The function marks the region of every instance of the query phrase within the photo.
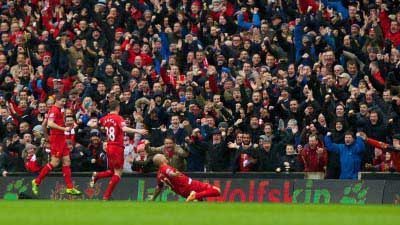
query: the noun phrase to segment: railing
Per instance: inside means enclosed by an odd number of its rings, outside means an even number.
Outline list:
[[[250,202],[274,202],[297,203],[321,203],[364,204],[400,204],[400,173],[360,173],[361,180],[323,180],[324,173],[250,173],[187,173],[191,178],[218,186],[221,190],[221,197],[206,200],[211,201],[231,202],[235,201]],[[100,180],[94,188],[89,187],[90,173],[73,173],[74,184],[78,189],[82,190],[84,194],[78,197],[65,194],[65,186],[61,173],[54,172],[41,183],[39,196],[34,196],[31,192],[31,182],[35,175],[24,173],[10,173],[8,177],[0,177],[0,199],[30,199],[34,198],[59,200],[64,199],[80,199],[84,200],[101,199],[102,195],[108,184],[108,179]],[[121,200],[146,201],[153,195],[156,184],[155,173],[137,174],[125,174],[113,193],[113,198]],[[179,201],[183,199],[167,188],[158,201]]]
[[[193,178],[248,178],[271,179],[304,179],[310,176],[316,176],[320,177],[322,173],[313,173],[293,172],[287,173],[283,172],[279,173],[271,172],[248,172],[242,173],[220,172],[209,172],[205,173],[201,172],[185,172],[186,175]],[[156,173],[124,173],[122,177],[156,177]],[[13,177],[24,176],[22,177],[30,176],[34,176],[33,174],[24,172],[13,172],[8,174],[9,177]],[[72,175],[74,177],[89,177],[93,174],[90,172],[73,172]],[[52,172],[47,176],[55,177],[62,176],[62,172]]]
[[[201,172],[186,172],[187,175],[193,178],[247,178],[270,179],[306,179],[323,180],[326,174],[319,172],[282,172],[278,173],[274,172],[246,172],[242,173],[220,172],[209,172],[205,173]],[[358,176],[358,180],[400,180],[400,173],[384,172],[360,172]],[[122,177],[155,177],[157,173],[124,173]],[[29,176],[33,176],[35,175],[30,173],[24,172],[12,172],[8,173],[8,177],[16,177],[21,176],[25,177]],[[89,177],[93,174],[90,172],[73,172],[71,176],[84,177]],[[52,172],[47,176],[55,177],[62,176],[62,172]]]

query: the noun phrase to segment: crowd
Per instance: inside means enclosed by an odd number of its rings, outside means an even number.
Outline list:
[[[72,128],[70,132],[66,132],[73,171],[101,171],[107,169],[106,145],[104,132],[98,120],[107,113],[109,101],[119,100],[122,114],[129,127],[149,131],[124,137],[125,153],[124,172],[150,172],[156,170],[151,158],[158,153],[164,154],[171,165],[182,171],[229,171],[233,172],[264,171],[276,172],[287,171],[324,172],[327,178],[355,179],[359,171],[400,171],[400,47],[400,2],[396,0],[236,0],[33,0],[3,0],[0,4],[0,172],[4,177],[10,172],[38,172],[49,160],[48,130],[46,124],[48,108],[55,102],[55,94],[69,94],[64,112],[66,125]]]

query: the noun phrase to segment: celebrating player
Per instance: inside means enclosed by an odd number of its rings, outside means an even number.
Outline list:
[[[50,133],[49,140],[51,152],[51,161],[47,165],[42,168],[39,175],[36,179],[32,180],[32,194],[38,195],[39,190],[39,186],[48,173],[55,167],[59,165],[61,158],[62,162],[62,171],[65,182],[67,187],[66,192],[68,194],[75,195],[79,195],[82,193],[73,187],[73,181],[72,183],[70,164],[71,162],[69,154],[70,154],[70,150],[67,145],[66,141],[65,132],[69,132],[71,128],[64,125],[64,114],[62,110],[66,102],[67,97],[60,94],[57,94],[55,103],[50,109],[48,113],[48,118],[47,125],[50,129]]]
[[[156,154],[153,159],[154,164],[159,167],[157,175],[158,186],[157,187],[154,195],[152,200],[155,200],[162,190],[164,184],[170,186],[173,191],[183,197],[185,197],[187,202],[197,200],[202,200],[206,197],[216,197],[220,196],[220,190],[218,187],[195,180],[193,180],[187,176],[181,173],[174,168],[168,165],[168,161],[164,155],[160,154]]]
[[[124,132],[129,133],[138,133],[142,135],[147,134],[147,130],[141,129],[135,129],[127,127],[125,123],[123,118],[119,115],[120,107],[120,102],[116,100],[109,103],[109,114],[100,119],[101,126],[105,128],[107,139],[107,146],[108,170],[101,172],[94,172],[90,182],[90,186],[93,187],[97,180],[102,178],[111,177],[109,184],[103,196],[103,200],[109,200],[114,189],[118,182],[120,181],[122,173],[124,160],[124,143],[123,145]]]

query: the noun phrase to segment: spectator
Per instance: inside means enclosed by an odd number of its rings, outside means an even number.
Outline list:
[[[340,157],[341,169],[340,179],[357,179],[358,173],[361,169],[361,160],[362,154],[365,150],[364,140],[359,136],[355,139],[352,132],[346,132],[344,144],[336,144],[332,142],[331,132],[328,132],[324,140],[325,144],[327,147],[328,151],[330,151],[338,153]]]
[[[301,164],[304,169],[303,171],[306,172],[324,172],[326,171],[327,161],[328,155],[326,150],[323,145],[323,143],[319,141],[318,136],[314,134],[311,134],[308,138],[308,143],[307,143],[299,154],[299,160]]]
[[[246,132],[242,134],[242,142],[234,143],[228,143],[228,148],[233,149],[230,151],[234,151],[231,154],[233,155],[231,163],[232,170],[235,172],[237,171],[242,172],[246,172],[251,171],[255,169],[256,160],[255,158],[256,150],[255,150],[258,146],[258,144],[253,144],[251,141],[251,136],[250,134]]]
[[[189,153],[185,148],[183,148],[175,143],[175,141],[173,137],[166,137],[164,140],[164,145],[163,145],[159,147],[149,147],[146,151],[150,154],[152,155],[160,153],[160,154],[164,154],[170,163],[170,165],[172,165],[179,170],[185,171],[185,158],[188,157]],[[146,143],[147,145],[151,143]]]
[[[259,142],[260,143],[259,147],[254,151],[256,151],[253,155],[256,166],[255,172],[256,171],[272,172],[274,171],[278,168],[279,164],[279,158],[282,146],[272,144],[272,140],[266,136],[262,135]]]
[[[71,171],[75,172],[88,171],[87,164],[87,155],[85,155],[85,153],[87,154],[87,149],[80,145],[76,145],[74,146],[71,140],[67,140],[67,144],[71,152],[70,151],[71,161]]]
[[[387,124],[383,119],[381,113],[376,110],[372,110],[369,114],[369,119],[362,130],[369,137],[375,139],[379,141],[386,141],[386,137],[385,133],[389,133],[389,128]],[[365,163],[372,163],[373,157],[373,149],[367,146],[365,153],[364,151],[363,161],[363,165],[365,165]]]
[[[283,155],[280,159],[280,163],[278,169],[277,167],[277,172],[283,171],[288,172],[297,172],[301,171],[301,166],[297,156],[297,153],[293,145],[287,144],[285,150],[285,155]]]
[[[8,157],[5,151],[4,152],[4,147],[2,144],[0,147],[0,171],[3,177],[6,177],[8,173],[9,163]]]
[[[100,131],[96,129],[92,129],[90,132],[90,142],[87,149],[85,149],[84,154],[85,155],[83,163],[84,169],[86,171],[102,171],[106,169],[107,167],[107,163],[106,156],[100,137]]]
[[[362,137],[365,138],[367,144],[375,148],[377,148],[381,149],[380,153],[385,152],[389,152],[390,154],[390,160],[388,156],[388,159],[389,165],[384,167],[387,171],[388,168],[392,169],[394,167],[395,170],[398,171],[400,170],[400,162],[399,157],[400,155],[397,150],[400,149],[400,135],[396,133],[393,137],[392,141],[392,145],[386,144],[388,143],[381,142],[375,139],[365,136]],[[375,155],[375,158],[379,158],[379,160],[374,164],[378,164],[382,162],[381,157],[380,159],[379,155]],[[373,166],[369,164],[365,167],[370,168]],[[376,169],[382,169],[383,167],[380,167]],[[390,161],[394,163],[391,165]],[[386,160],[386,156],[385,154],[385,158]]]
[[[376,152],[380,151],[380,152],[375,154],[375,157],[372,165],[368,164],[366,165],[366,169],[370,169],[374,171],[387,172],[392,172],[396,171],[395,166],[394,168],[394,163],[391,157],[391,153],[389,152],[387,152],[383,154],[381,149],[376,149]]]
[[[44,134],[44,130],[42,126],[40,125],[36,125],[32,130],[33,134],[33,138],[32,143],[37,146],[40,146]]]
[[[185,130],[180,123],[179,117],[177,116],[172,116],[171,119],[171,124],[164,134],[167,136],[174,136],[176,140],[176,144],[181,145],[183,145],[185,141],[184,139],[187,135]]]
[[[9,172],[19,171],[23,171],[24,166],[24,162],[22,158],[22,152],[25,147],[20,141],[20,135],[11,133],[6,143],[7,154],[8,154],[10,165]]]
[[[22,158],[23,158],[25,163],[25,167],[28,172],[34,173],[38,173],[41,169],[43,165],[41,164],[40,159],[37,155],[37,149],[35,145],[30,144],[26,144],[25,147],[25,148],[22,153]]]
[[[212,137],[211,144],[208,151],[207,158],[208,171],[217,172],[227,171],[229,170],[230,158],[230,153],[228,148],[226,139],[220,130],[216,130],[212,133]]]
[[[132,172],[131,165],[132,161],[133,161],[136,154],[134,147],[130,142],[130,140],[129,136],[124,136],[124,159],[123,172]],[[136,151],[138,151],[137,149],[136,147]],[[144,160],[143,158],[142,160]]]
[[[135,171],[141,173],[153,172],[157,170],[156,169],[153,164],[152,161],[152,157],[150,157],[146,151],[146,146],[143,142],[143,144],[139,144],[137,147],[137,151],[136,155],[132,160],[132,168],[131,166],[132,171]]]
[[[339,179],[340,175],[340,157],[338,153],[330,151],[328,151],[328,161],[327,165],[326,178],[329,179]],[[339,120],[337,120],[335,124],[335,128],[331,133],[333,134],[331,135],[333,143],[339,144],[343,144],[345,139],[345,130],[344,126],[343,121]]]
[[[200,129],[197,128],[192,131],[192,135],[186,138],[185,140],[187,144],[187,148],[189,153],[189,155],[187,158],[187,171],[201,172],[206,171],[206,158],[208,147],[209,147],[207,142],[205,142],[203,137],[201,134]]]

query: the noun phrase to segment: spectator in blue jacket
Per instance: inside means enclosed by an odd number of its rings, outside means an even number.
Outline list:
[[[239,11],[237,16],[238,22],[238,27],[244,30],[248,30],[253,27],[260,27],[261,23],[260,17],[258,13],[259,8],[255,8],[251,9],[252,16],[252,20],[251,22],[247,22],[246,19],[249,15],[248,15],[246,7],[242,7],[240,13]]]
[[[332,133],[328,132],[324,139],[325,145],[328,150],[332,152],[338,153],[340,157],[341,169],[340,179],[357,179],[358,173],[361,169],[361,164],[362,154],[365,149],[365,145],[363,139],[357,135],[357,137],[355,140],[352,132],[349,131],[345,133],[345,144],[336,144],[332,142],[331,134]]]

